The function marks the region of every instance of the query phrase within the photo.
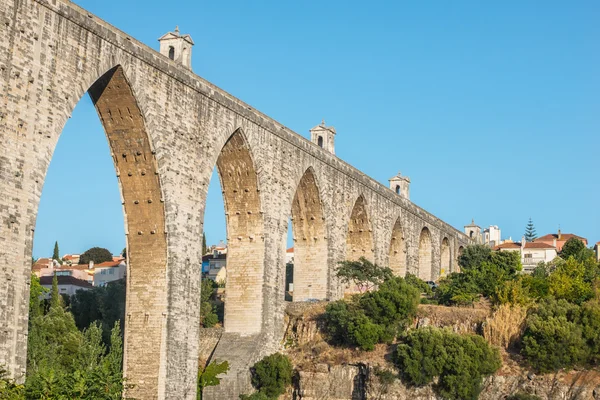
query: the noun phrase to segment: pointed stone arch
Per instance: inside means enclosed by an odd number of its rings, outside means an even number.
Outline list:
[[[407,270],[407,252],[404,234],[402,228],[401,219],[397,218],[393,228],[390,243],[389,262],[389,266],[396,276],[405,277]]]
[[[374,257],[373,250],[374,243],[371,225],[366,202],[364,196],[360,195],[355,202],[351,213],[348,228],[346,242],[346,260],[354,261],[364,257],[372,262]],[[350,287],[346,289],[345,293],[354,293],[359,289]]]
[[[418,264],[419,268],[418,273],[420,278],[426,281],[432,280],[432,243],[431,234],[428,228],[424,227],[420,232],[419,241],[419,262]]]
[[[327,236],[321,197],[314,172],[312,168],[308,168],[298,184],[292,204],[292,224],[294,239],[294,267],[293,278],[294,286],[293,301],[304,301],[310,299],[325,299],[327,295],[328,272],[327,263]]]
[[[262,301],[265,247],[264,236],[264,220],[261,207],[257,170],[248,143],[241,129],[237,129],[224,145],[217,159],[217,169],[221,184],[225,209],[227,236],[228,240],[226,282],[227,298],[225,304],[224,326],[226,332],[251,334],[260,332],[262,323]]]
[[[451,252],[449,239],[446,237],[444,237],[441,244],[441,263],[440,276],[444,276],[448,275],[451,271]]]

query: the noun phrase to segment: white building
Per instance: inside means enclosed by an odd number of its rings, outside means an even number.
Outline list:
[[[502,244],[501,237],[501,231],[499,227],[495,225],[491,225],[487,228],[483,230],[483,243],[492,247]]]
[[[539,263],[542,262],[546,263],[555,259],[558,255],[556,247],[546,243],[538,242],[526,242],[523,237],[522,243],[514,242],[506,242],[495,247],[494,250],[499,251],[516,251],[520,252],[521,258],[521,262],[523,266],[523,272],[532,272]]]
[[[93,286],[89,282],[75,278],[71,276],[57,276],[58,289],[59,293],[65,295],[72,296],[79,290],[90,290]],[[53,276],[42,276],[40,279],[40,285],[51,290],[52,286]],[[45,295],[46,299],[50,297],[50,291]]]

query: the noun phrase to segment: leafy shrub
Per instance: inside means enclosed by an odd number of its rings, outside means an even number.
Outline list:
[[[419,278],[415,275],[408,273],[407,273],[404,279],[408,285],[412,286],[418,289],[420,293],[423,293],[427,295],[431,295],[432,294],[432,290],[430,286],[423,280]]]
[[[292,382],[292,376],[293,370],[292,365],[288,357],[279,353],[275,353],[264,358],[253,366],[252,371],[252,384],[257,390],[268,398],[274,399],[284,393],[286,389]],[[256,397],[257,400],[262,397]]]
[[[532,300],[529,294],[529,288],[520,277],[513,280],[507,280],[501,283],[496,289],[492,299],[495,304],[504,305],[504,304],[526,306],[532,302]]]
[[[216,307],[212,300],[214,296],[214,291],[216,283],[210,279],[204,279],[201,284],[201,300],[200,315],[201,323],[203,327],[208,328],[212,327],[217,324],[219,320]]]
[[[473,335],[459,335],[447,330],[428,327],[411,331],[405,338],[404,343],[399,345],[394,355],[394,360],[404,380],[413,385],[421,386],[433,382],[435,376],[439,378],[434,390],[445,399],[476,399],[479,393],[483,376],[491,374],[501,367],[501,361],[498,350],[490,346],[482,337]]]
[[[393,276],[392,270],[387,267],[382,267],[373,263],[364,257],[360,257],[359,261],[350,261],[348,260],[339,262],[336,271],[336,275],[342,283],[355,285],[360,288],[360,292],[365,292],[370,290]]]
[[[569,259],[558,264],[555,271],[550,274],[548,278],[549,294],[558,299],[564,299],[568,301],[580,304],[592,298],[593,294],[592,282],[586,281],[586,267],[584,263],[575,259],[574,257],[569,257]]]
[[[416,312],[419,300],[419,291],[415,287],[408,285],[404,279],[400,277],[395,277],[387,280],[379,286],[378,290],[364,294],[359,300],[359,305],[364,312],[374,323],[389,326],[405,323],[410,318],[414,316]]]
[[[600,299],[596,300],[593,300],[583,304],[581,308],[580,320],[582,327],[582,335],[587,344],[588,348],[589,360],[593,365],[600,365]]]
[[[586,343],[583,337],[581,326],[577,323],[580,311],[579,307],[564,300],[546,299],[527,316],[526,328],[523,336],[521,353],[534,368],[541,372],[557,371],[562,368],[569,368],[585,361],[586,355]]]
[[[8,372],[0,366],[0,400],[19,400],[24,399],[24,386],[15,383],[12,379],[8,378]]]
[[[410,318],[415,315],[419,299],[419,290],[406,283],[402,277],[394,277],[387,280],[380,285],[379,289],[356,297],[350,302],[342,300],[330,303],[326,308],[324,319],[327,331],[334,343],[356,346],[368,351],[373,350],[375,344],[382,342],[389,342],[395,338],[399,329],[403,329]]]
[[[94,247],[89,249],[82,254],[81,255],[79,260],[79,264],[89,264],[90,261],[92,261],[96,264],[113,260],[112,255],[108,249],[98,247]]]
[[[324,319],[327,331],[334,343],[353,346],[357,346],[364,350],[369,351],[374,349],[374,345],[384,338],[384,328],[372,322],[358,306],[357,304],[339,300],[328,304],[324,315]]]
[[[475,283],[467,273],[451,273],[448,277],[441,279],[438,287],[435,293],[435,298],[439,304],[448,305],[470,305],[479,298],[479,290]]]
[[[227,361],[219,363],[213,360],[210,364],[203,368],[200,368],[198,374],[198,388],[197,399],[200,400],[202,399],[202,392],[205,387],[210,386],[216,386],[220,384],[220,380],[217,376],[220,374],[226,373],[229,369],[229,365]]]

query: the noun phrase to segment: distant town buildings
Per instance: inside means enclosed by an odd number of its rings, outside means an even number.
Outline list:
[[[500,228],[496,225],[491,225],[483,230],[483,234],[481,227],[474,223],[474,220],[472,220],[471,224],[465,226],[464,229],[465,234],[471,238],[476,244],[484,244],[488,246],[493,247],[499,245],[503,243],[501,239],[501,232]]]
[[[526,242],[524,236],[520,243],[517,242],[507,241],[499,245],[494,247],[494,250],[499,251],[516,251],[520,252],[521,260],[524,272],[532,272],[540,262],[549,262],[555,259],[558,255],[556,247],[543,242]]]
[[[558,233],[552,233],[536,238],[531,242],[527,242],[524,236],[520,243],[516,242],[506,241],[502,244],[494,247],[494,250],[501,251],[519,251],[521,255],[521,260],[524,272],[532,272],[540,262],[546,263],[554,260],[562,249],[563,245],[571,238],[575,238],[581,241],[587,246],[588,242],[586,238],[573,234],[562,234],[559,228]],[[596,249],[596,255],[598,259],[598,253]]]
[[[226,267],[227,251],[227,245],[221,240],[218,245],[211,246],[208,253],[203,256],[202,261],[203,267],[202,271],[204,276],[218,283],[226,281],[227,273]]]
[[[105,286],[110,282],[125,278],[127,268],[126,259],[120,256],[113,257],[113,260],[97,264],[91,262],[88,264],[78,264],[79,260],[79,255],[71,255],[67,254],[62,258],[63,264],[61,265],[57,260],[53,260],[49,258],[39,258],[32,267],[32,272],[40,278],[41,282],[46,282],[50,277],[50,287],[51,285],[52,277],[56,274],[60,281],[58,282],[64,282],[66,292],[69,292],[73,287],[77,286],[82,289],[97,286]],[[63,279],[67,277],[72,279]]]

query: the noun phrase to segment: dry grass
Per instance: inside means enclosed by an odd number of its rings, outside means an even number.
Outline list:
[[[483,325],[483,335],[489,343],[507,350],[516,344],[524,329],[527,312],[527,308],[519,305],[502,305],[489,317],[488,317]]]

